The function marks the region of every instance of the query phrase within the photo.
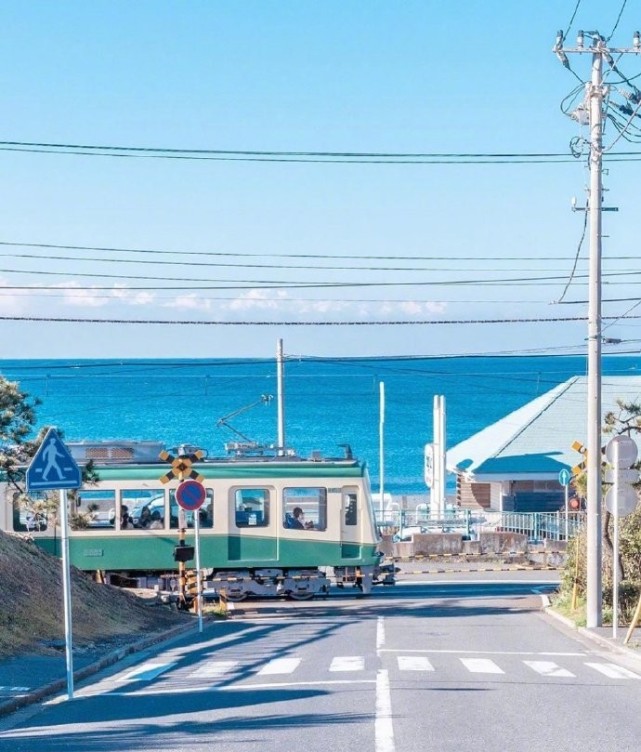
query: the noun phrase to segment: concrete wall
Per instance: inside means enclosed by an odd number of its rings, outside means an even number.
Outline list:
[[[386,556],[403,559],[418,556],[450,556],[476,554],[495,555],[509,553],[527,554],[528,549],[528,540],[526,535],[517,533],[505,532],[482,532],[479,539],[472,541],[464,540],[462,534],[446,533],[414,534],[411,541],[394,543],[391,536],[384,536],[379,548]]]

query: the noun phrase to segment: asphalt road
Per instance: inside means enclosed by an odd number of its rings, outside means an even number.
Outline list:
[[[542,613],[540,591],[553,588],[555,583],[537,579],[506,582],[497,578],[494,582],[412,582],[393,589],[379,589],[371,599],[357,599],[351,592],[332,600],[274,607],[251,605],[259,614],[208,625],[202,635],[194,633],[146,653],[140,653],[77,687],[73,701],[62,698],[17,713],[0,721],[0,748],[4,752],[86,752],[155,750],[174,752],[210,750],[332,752],[355,748],[360,752],[467,751],[503,752],[507,749],[572,750],[635,749],[641,736],[641,665],[579,638]]]

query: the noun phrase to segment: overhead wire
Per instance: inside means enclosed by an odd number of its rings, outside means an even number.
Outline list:
[[[576,16],[582,1],[583,0],[577,0],[574,10],[569,21],[565,32],[564,37],[567,37],[571,29]]]
[[[469,153],[463,152],[441,153],[419,152],[348,152],[231,150],[174,148],[160,147],[138,147],[103,145],[88,145],[38,142],[0,141],[0,151],[106,157],[227,161],[303,163],[396,164],[517,164],[572,163],[572,154],[560,152],[547,152]],[[616,156],[634,161],[641,157],[641,152],[627,152]],[[571,71],[582,83],[582,79]]]
[[[588,201],[586,200],[584,211],[584,219],[582,233],[577,248],[572,269],[563,291],[559,299],[554,303],[562,303],[567,292],[575,276],[577,266],[581,250],[585,237],[587,229],[588,209]]]
[[[614,34],[618,26],[627,3],[627,0],[623,0],[622,4],[615,23],[609,35],[606,39],[606,43],[608,43]]]

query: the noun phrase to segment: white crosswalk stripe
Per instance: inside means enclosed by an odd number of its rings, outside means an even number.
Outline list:
[[[146,663],[140,666],[131,672],[122,677],[122,681],[149,681],[154,679],[161,674],[167,671],[171,668],[176,665],[174,661],[169,663]]]
[[[461,658],[459,659],[468,670],[472,673],[504,674],[504,671],[492,660],[484,658]]]
[[[434,667],[428,658],[423,656],[398,656],[398,666],[400,671],[434,671]]]
[[[337,656],[332,661],[328,671],[335,672],[360,671],[364,669],[364,657],[360,656]]]
[[[609,678],[618,679],[640,679],[641,676],[623,667],[609,663],[604,664],[594,663],[585,663],[586,666],[599,672]]]
[[[296,669],[301,662],[301,658],[278,658],[270,661],[257,673],[260,675],[290,674]]]
[[[323,682],[323,672],[342,673],[366,672],[365,656],[336,656],[323,665],[310,661],[306,663],[303,656],[288,656],[265,661],[261,666],[248,658],[237,660],[208,660],[196,666],[170,671],[179,665],[179,661],[155,662],[146,662],[115,679],[119,683],[151,683],[160,676],[168,673],[155,691],[167,691],[170,685],[175,685],[178,692],[190,683],[194,691],[207,688],[226,687],[230,680],[239,682],[239,686],[253,684],[252,677],[274,677],[293,674],[301,669],[294,681]],[[455,661],[471,674],[480,675],[513,675],[528,670],[550,680],[576,678],[582,671],[591,670],[610,680],[640,680],[641,675],[614,663],[600,662],[578,662],[568,667],[550,660],[519,660],[515,662],[513,657],[508,657],[508,662],[481,657],[459,656],[454,655],[431,657],[409,653],[396,656],[397,670],[402,673],[429,674],[436,680],[449,671]],[[0,688],[6,694],[18,693],[26,688],[14,686]],[[370,674],[362,673],[362,678],[348,676],[340,681],[364,681]],[[153,690],[137,689],[132,686],[133,691],[146,692]]]
[[[209,661],[201,666],[190,675],[192,678],[205,679],[215,679],[229,673],[240,664],[238,661]]]
[[[549,661],[529,661],[527,660],[523,663],[528,666],[541,675],[549,677],[562,677],[571,678],[575,677],[575,674],[553,662]]]

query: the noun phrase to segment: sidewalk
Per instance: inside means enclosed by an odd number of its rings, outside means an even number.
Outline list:
[[[29,655],[0,659],[0,717],[9,714],[18,709],[37,702],[57,693],[65,692],[67,687],[66,664],[66,657],[64,643],[58,655]],[[124,638],[118,647],[108,646],[74,650],[73,660],[74,666],[74,683],[79,681],[119,661],[129,654],[141,651],[153,645],[179,636],[196,628],[194,624],[185,624],[168,630],[128,641]]]

